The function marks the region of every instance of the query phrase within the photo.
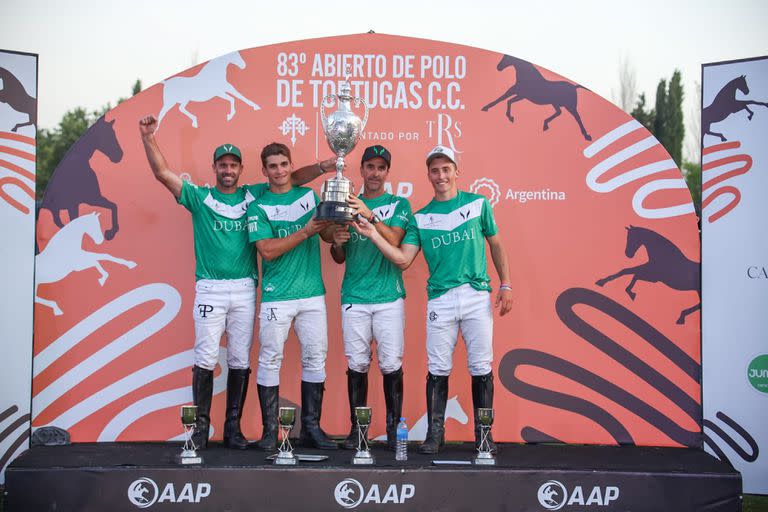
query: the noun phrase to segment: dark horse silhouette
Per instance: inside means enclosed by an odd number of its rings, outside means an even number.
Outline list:
[[[585,129],[577,109],[577,88],[584,88],[583,86],[563,81],[552,81],[545,79],[537,69],[529,62],[505,54],[497,66],[499,72],[512,65],[516,71],[516,83],[497,99],[483,107],[481,111],[487,111],[502,101],[507,100],[506,117],[513,123],[515,118],[511,115],[511,107],[512,103],[526,99],[535,104],[540,105],[548,104],[555,108],[555,113],[544,121],[543,130],[548,130],[550,122],[561,114],[561,107],[566,109],[574,118],[578,124],[584,138],[588,141],[593,140]]]
[[[719,137],[723,143],[728,139],[721,133],[711,131],[711,124],[722,121],[730,115],[745,109],[748,113],[748,121],[752,119],[754,112],[748,108],[748,105],[759,105],[768,107],[768,103],[750,100],[738,100],[735,98],[737,90],[744,94],[749,94],[749,88],[747,84],[745,74],[730,81],[717,93],[711,104],[702,110],[702,137],[707,134]]]
[[[79,206],[83,204],[110,209],[112,214],[110,229],[105,232],[105,238],[110,241],[118,231],[117,205],[102,195],[96,174],[90,165],[90,161],[96,151],[102,152],[115,164],[123,158],[123,151],[116,137],[113,126],[114,120],[108,123],[102,115],[72,147],[56,168],[51,178],[42,201],[41,208],[49,210],[56,225],[60,228],[64,226],[61,217],[61,210],[67,210],[70,221],[79,216]]]
[[[6,103],[14,110],[21,113],[26,113],[29,118],[27,122],[16,124],[11,130],[15,132],[21,127],[29,125],[36,125],[37,121],[37,102],[35,98],[29,96],[20,81],[9,71],[0,66],[0,77],[3,85],[0,91],[0,102]]]
[[[631,290],[638,280],[650,282],[662,282],[671,288],[682,291],[695,290],[699,295],[699,303],[682,311],[676,323],[683,324],[686,316],[701,308],[701,294],[699,286],[699,264],[687,258],[670,240],[647,228],[628,226],[627,231],[627,242],[625,252],[626,258],[633,258],[640,246],[645,246],[648,256],[648,261],[641,265],[627,268],[597,281],[597,285],[602,287],[608,282],[624,275],[632,274],[632,279],[626,289],[627,294],[633,301],[637,294]]]

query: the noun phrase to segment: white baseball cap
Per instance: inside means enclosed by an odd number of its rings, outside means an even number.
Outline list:
[[[426,161],[427,167],[435,157],[443,157],[448,159],[456,165],[456,161],[455,152],[451,148],[440,145],[436,145],[427,155]]]

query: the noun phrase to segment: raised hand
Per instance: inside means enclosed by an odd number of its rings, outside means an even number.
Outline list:
[[[152,134],[156,131],[158,124],[157,120],[153,115],[149,115],[140,119],[139,123],[141,136],[144,136]]]

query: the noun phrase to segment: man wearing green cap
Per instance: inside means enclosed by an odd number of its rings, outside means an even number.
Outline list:
[[[241,150],[232,144],[224,144],[214,149],[212,169],[216,180],[215,187],[199,186],[183,180],[168,165],[160,150],[154,135],[157,125],[156,117],[148,116],[140,120],[140,132],[148,160],[154,175],[192,215],[196,269],[196,293],[193,314],[195,322],[195,356],[192,387],[194,404],[198,407],[198,420],[193,439],[198,448],[206,448],[209,434],[211,404],[213,388],[213,371],[217,363],[220,339],[226,330],[228,339],[227,358],[228,369],[224,441],[229,448],[245,449],[249,443],[241,433],[240,423],[250,375],[250,357],[256,301],[255,285],[258,274],[254,247],[248,243],[246,216],[247,207],[268,189],[267,183],[237,186],[243,168]],[[296,184],[306,183],[327,170],[335,168],[335,158],[300,169],[291,177]]]
[[[404,306],[405,292],[401,270],[387,259],[368,238],[347,227],[342,227],[334,232],[331,254],[336,263],[345,263],[345,272],[341,291],[343,340],[348,363],[347,383],[351,425],[350,433],[341,446],[347,449],[356,449],[358,445],[355,408],[367,405],[368,373],[372,357],[372,341],[376,340],[378,364],[382,373],[386,412],[385,421],[388,447],[394,450],[396,441],[396,428],[402,413],[403,398]],[[395,196],[384,191],[391,165],[391,154],[384,146],[374,145],[365,149],[361,161],[360,173],[363,180],[363,192],[359,197],[351,196],[348,203],[357,210],[357,214],[369,220],[388,243],[398,247],[405,234],[405,229],[411,219],[411,208],[407,199]]]

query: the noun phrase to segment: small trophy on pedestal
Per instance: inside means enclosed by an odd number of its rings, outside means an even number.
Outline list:
[[[289,439],[289,435],[295,423],[296,417],[296,409],[293,407],[279,407],[278,420],[282,441],[278,449],[278,453],[273,462],[276,465],[296,465],[298,461],[297,457],[293,452],[293,448]]]
[[[490,433],[494,418],[494,410],[491,408],[478,408],[477,413],[480,426],[480,443],[478,449],[478,453],[473,460],[474,464],[481,465],[496,465],[496,460],[492,453],[488,437]]]
[[[336,170],[336,176],[325,182],[321,193],[321,201],[318,205],[316,217],[321,220],[329,220],[341,223],[353,220],[355,211],[347,202],[347,197],[352,191],[352,182],[343,176],[342,171],[344,167],[344,156],[349,154],[355,147],[367,122],[369,110],[367,105],[362,98],[351,96],[350,75],[348,67],[345,73],[345,80],[341,82],[338,94],[327,95],[320,104],[320,112],[323,129],[330,149],[337,155]],[[362,121],[351,109],[351,101],[357,106],[363,105],[365,109],[364,117]],[[330,104],[335,101],[339,107],[332,113],[326,116],[325,109],[326,101]]]
[[[181,465],[200,464],[204,461],[196,452],[197,448],[193,442],[192,437],[197,421],[197,406],[191,405],[181,406],[181,422],[184,429],[184,444],[181,453],[177,456],[177,460]]]
[[[371,423],[372,411],[370,407],[355,407],[355,414],[357,423],[358,437],[358,443],[357,450],[352,460],[352,464],[357,465],[372,465],[375,461],[370,451],[367,438],[368,431]]]

